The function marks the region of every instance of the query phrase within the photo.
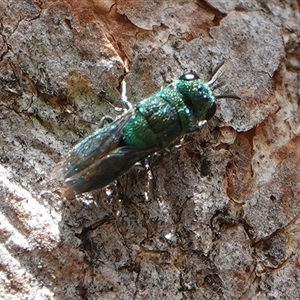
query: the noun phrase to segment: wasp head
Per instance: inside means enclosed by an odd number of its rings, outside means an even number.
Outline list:
[[[191,108],[195,116],[198,121],[211,119],[214,115],[216,111],[215,97],[213,93],[213,90],[210,85],[199,78],[198,75],[193,72],[184,74],[180,77],[177,83],[177,88],[178,92],[182,94],[187,106]]]

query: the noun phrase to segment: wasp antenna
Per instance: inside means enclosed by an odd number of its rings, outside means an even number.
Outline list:
[[[218,99],[242,99],[236,95],[232,94],[227,94],[229,95],[216,95],[215,98]]]
[[[225,85],[225,82],[223,81],[221,82],[219,82],[215,84],[212,86],[210,86],[212,90],[215,90]]]
[[[215,88],[215,84],[217,80],[221,77],[225,70],[227,63],[225,60],[217,69],[208,83],[209,86],[214,89]]]

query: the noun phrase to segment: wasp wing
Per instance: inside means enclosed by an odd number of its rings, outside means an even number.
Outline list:
[[[134,164],[157,150],[154,146],[148,147],[122,146],[124,128],[133,113],[132,109],[111,123],[104,127],[99,129],[75,146],[59,164],[55,168],[53,172],[54,177],[63,179],[67,188],[66,193],[71,194],[71,192],[78,194],[101,188],[103,187],[127,172]]]
[[[111,151],[116,149],[118,147],[123,136],[123,130],[128,121],[132,114],[132,112],[130,111],[125,114],[108,125],[97,130],[93,133],[77,144],[55,168],[53,171],[53,177],[58,178],[63,178],[65,179],[74,175],[80,172],[90,165],[96,160],[100,159]]]
[[[133,167],[135,163],[141,160],[157,150],[152,147],[137,147],[123,146],[116,149],[97,160],[94,160],[93,163],[81,171],[69,177],[65,181],[67,188],[66,193],[69,194],[73,192],[77,194],[86,192],[101,188],[107,185],[130,170]]]

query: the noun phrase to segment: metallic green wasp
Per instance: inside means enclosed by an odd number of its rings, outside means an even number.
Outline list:
[[[220,68],[209,82],[202,81],[195,73],[191,72],[183,75],[176,81],[150,97],[138,103],[115,120],[95,132],[76,145],[56,167],[55,173],[60,175],[63,179],[67,194],[78,194],[102,188],[130,170],[136,163],[157,151],[165,148],[177,138],[185,134],[199,129],[198,123],[211,119],[216,111],[216,98],[231,98],[236,96],[215,96],[213,92],[216,80],[220,72]]]

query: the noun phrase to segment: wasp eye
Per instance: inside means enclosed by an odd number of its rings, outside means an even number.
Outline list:
[[[198,75],[196,73],[192,72],[184,74],[178,79],[183,80],[190,81],[194,80],[199,79]]]

